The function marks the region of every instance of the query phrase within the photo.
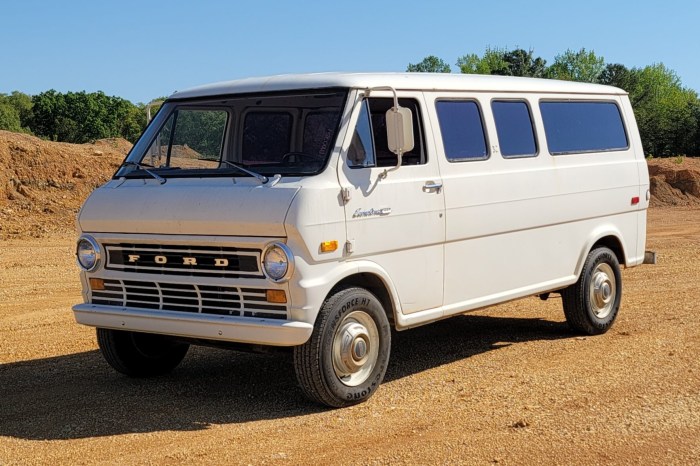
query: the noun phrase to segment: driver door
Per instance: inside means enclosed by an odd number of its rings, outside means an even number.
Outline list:
[[[393,99],[371,97],[359,103],[353,111],[354,130],[347,133],[351,141],[345,147],[339,168],[339,180],[345,194],[345,210],[348,245],[346,252],[349,260],[370,260],[386,270],[398,292],[402,310],[406,314],[439,307],[443,305],[443,256],[445,233],[443,192],[437,161],[428,155],[436,151],[427,143],[421,109],[423,98],[421,93],[404,93],[398,103],[412,111],[415,148],[403,155],[401,168],[392,170],[397,164],[397,156],[388,150],[385,116],[386,111],[393,106]]]

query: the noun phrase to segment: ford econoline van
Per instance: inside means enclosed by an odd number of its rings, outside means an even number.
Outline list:
[[[164,104],[110,181],[93,192],[79,212],[77,253],[85,301],[73,308],[77,322],[97,328],[97,341],[104,357],[113,368],[132,377],[168,373],[181,362],[191,344],[255,350],[273,346],[290,348],[300,388],[313,400],[335,408],[364,401],[378,389],[389,363],[392,333],[509,300],[560,293],[567,322],[575,332],[591,335],[607,332],[618,314],[622,293],[621,269],[644,263],[649,180],[637,126],[626,92],[600,85],[525,78],[417,73],[413,74],[315,74],[266,77],[214,84],[174,93]]]

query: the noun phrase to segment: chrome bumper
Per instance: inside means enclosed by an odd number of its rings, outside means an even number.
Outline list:
[[[296,346],[304,343],[310,338],[314,325],[303,322],[272,319],[211,315],[154,310],[143,310],[131,308],[88,304],[79,304],[72,307],[77,323],[95,327],[213,340],[276,346]]]

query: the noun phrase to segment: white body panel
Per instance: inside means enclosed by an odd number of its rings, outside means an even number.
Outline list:
[[[446,209],[445,275],[445,315],[560,287],[576,282],[583,258],[594,241],[610,234],[620,238],[636,238],[639,206],[631,206],[631,198],[640,195],[638,164],[645,162],[635,158],[634,150],[549,156],[544,131],[539,123],[538,95],[522,95],[521,100],[527,99],[536,124],[539,147],[539,156],[507,159],[500,156],[496,139],[491,136],[491,156],[485,160],[450,162],[439,156],[444,185]],[[467,99],[479,102],[489,135],[495,135],[496,131],[489,104],[492,100],[513,98],[512,94],[440,92],[431,94],[442,99]],[[620,260],[625,263],[641,263],[644,252],[632,243]],[[438,125],[434,103],[427,106],[434,127]],[[441,138],[435,138],[440,152],[444,153]],[[556,97],[565,100],[577,98],[567,94]]]
[[[83,231],[98,232],[123,232],[149,234],[224,235],[285,237],[286,233],[282,221],[299,186],[294,180],[287,180],[269,189],[252,178],[241,178],[232,182],[232,178],[212,178],[202,179],[172,178],[163,186],[154,179],[112,180],[102,187],[94,191],[81,209],[79,220]]]
[[[386,307],[398,329],[420,325],[455,314],[525,296],[561,289],[575,282],[590,248],[602,238],[614,238],[621,246],[620,262],[629,267],[643,263],[649,179],[632,110],[624,91],[606,86],[519,78],[417,74],[322,74],[251,79],[202,87],[174,94],[173,101],[245,93],[307,89],[348,88],[348,100],[327,165],[318,175],[283,179],[264,185],[250,177],[190,178],[173,179],[162,185],[152,178],[109,181],[89,198],[79,215],[79,228],[103,244],[122,243],[132,244],[243,248],[261,251],[273,240],[283,241],[294,253],[295,271],[287,283],[275,283],[267,279],[194,276],[163,277],[100,268],[82,274],[85,303],[74,308],[78,321],[87,325],[224,341],[287,346],[302,344],[310,335],[321,305],[338,282],[375,277],[386,292]],[[427,161],[386,173],[384,167],[348,168],[347,154],[359,112],[358,103],[366,87],[393,86],[400,97],[418,100]],[[211,286],[236,288],[241,296],[271,289],[286,292],[284,320],[238,316],[205,316],[128,306],[93,305],[88,278],[112,280],[125,290],[130,279],[155,283],[162,304],[167,286],[193,286],[197,294]],[[612,100],[621,108],[629,142],[628,150],[550,156],[538,104],[544,99]],[[434,100],[455,98],[479,101],[490,149],[488,159],[453,163],[446,160]],[[518,159],[501,158],[490,102],[498,98],[515,98],[529,102],[538,144],[538,156]],[[321,251],[321,242],[337,241],[336,250]],[[385,91],[371,93],[371,98],[392,96]],[[424,189],[438,183],[442,189]],[[383,214],[356,215],[357,211]]]

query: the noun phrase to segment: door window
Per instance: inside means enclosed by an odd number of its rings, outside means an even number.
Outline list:
[[[381,167],[392,167],[397,165],[397,156],[389,150],[386,129],[386,112],[395,105],[392,98],[370,98],[363,102],[360,115],[355,130],[348,155],[348,165],[353,168],[359,168],[372,166]],[[410,109],[413,117],[414,147],[411,151],[404,153],[402,159],[402,165],[406,166],[426,164],[427,159],[423,145],[420,109],[416,100],[399,98],[399,105]]]
[[[348,163],[351,168],[358,168],[371,167],[375,166],[375,161],[374,146],[372,138],[372,129],[369,116],[369,108],[367,100],[363,100],[360,113],[353,136],[348,153]]]

